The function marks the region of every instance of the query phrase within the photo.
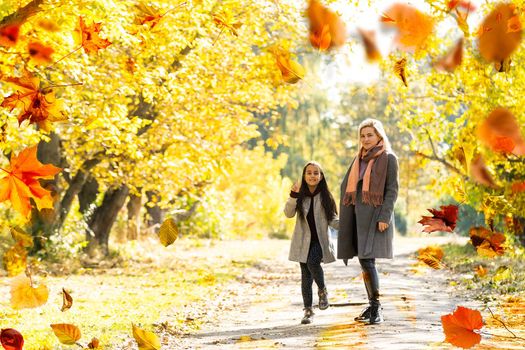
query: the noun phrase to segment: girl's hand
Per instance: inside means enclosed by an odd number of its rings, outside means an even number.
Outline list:
[[[382,222],[378,222],[378,228],[380,232],[384,232],[389,226],[389,224],[387,223]]]
[[[293,192],[299,193],[300,189],[300,183],[296,182],[298,183],[294,183],[291,189],[292,193]]]

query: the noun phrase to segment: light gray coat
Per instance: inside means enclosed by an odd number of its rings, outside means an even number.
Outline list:
[[[311,232],[306,218],[312,197],[305,197],[303,200],[303,218],[297,218],[291,242],[289,256],[289,260],[299,262],[306,263],[308,256],[311,238]],[[316,229],[323,255],[322,262],[329,263],[335,261],[334,246],[330,239],[328,232],[328,225],[338,230],[339,222],[337,217],[333,218],[332,220],[328,221],[321,203],[321,197],[319,193],[313,197],[314,203],[313,205],[315,224]],[[291,218],[296,215],[297,199],[289,197],[285,205],[284,212],[287,218]]]
[[[357,255],[360,258],[393,258],[394,211],[394,204],[397,198],[398,192],[398,166],[397,157],[393,154],[389,153],[383,204],[377,207],[362,203],[362,180],[359,180],[357,187],[356,205],[343,206],[342,200],[344,196],[347,184],[350,168],[349,168],[341,185],[340,220],[338,239],[337,259],[350,259]],[[386,231],[380,232],[378,229],[378,222],[384,222],[390,224]]]

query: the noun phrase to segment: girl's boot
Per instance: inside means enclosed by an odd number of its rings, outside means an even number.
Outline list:
[[[326,290],[326,287],[318,291],[319,301],[319,308],[320,310],[324,310],[328,308],[329,306],[327,288]]]
[[[301,321],[301,324],[310,324],[313,320],[313,314],[314,316],[313,309],[310,307],[306,307],[308,308],[304,308],[304,316]]]
[[[381,309],[381,305],[378,303],[373,305],[370,308],[370,318],[368,324],[376,324],[381,323],[384,321]]]

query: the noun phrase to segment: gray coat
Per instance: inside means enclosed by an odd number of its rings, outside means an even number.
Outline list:
[[[311,236],[310,228],[306,219],[310,205],[311,197],[306,197],[303,201],[303,218],[297,218],[291,242],[289,260],[299,262],[306,263],[310,246]],[[335,261],[334,248],[333,244],[330,240],[328,232],[328,225],[337,229],[339,221],[337,217],[334,218],[329,222],[326,217],[325,212],[322,206],[320,192],[313,197],[314,202],[313,207],[315,224],[318,237],[323,254],[322,263],[329,263]],[[287,218],[291,218],[296,215],[297,199],[289,197],[285,205],[284,212]]]
[[[394,208],[394,204],[397,198],[398,190],[398,166],[397,157],[393,154],[389,153],[383,205],[376,207],[362,203],[362,180],[359,180],[357,187],[356,205],[345,206],[342,202],[346,189],[350,168],[349,168],[341,185],[340,222],[338,237],[337,259],[350,259],[357,255],[360,258],[393,258]],[[378,222],[384,222],[390,224],[386,231],[380,232],[378,229]]]

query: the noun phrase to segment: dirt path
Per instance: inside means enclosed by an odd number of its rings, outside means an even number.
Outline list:
[[[386,321],[381,325],[367,326],[352,320],[366,304],[366,296],[357,261],[350,261],[348,268],[340,261],[325,266],[325,277],[329,292],[331,307],[323,311],[316,309],[313,325],[300,325],[302,314],[302,300],[300,292],[300,271],[298,265],[287,261],[288,241],[283,241],[276,251],[275,260],[262,261],[246,271],[238,280],[228,287],[218,300],[211,302],[208,314],[210,320],[198,333],[185,336],[179,346],[186,349],[240,348],[245,349],[284,348],[303,349],[320,348],[324,349],[345,348],[372,349],[449,349],[454,348],[443,341],[444,337],[439,316],[450,312],[458,305],[473,307],[477,305],[455,297],[447,292],[446,272],[427,269],[413,271],[415,262],[409,254],[422,246],[443,242],[445,238],[435,237],[425,239],[396,239],[396,256],[395,260],[378,260],[380,277],[383,309]],[[314,305],[318,302],[315,295]]]

